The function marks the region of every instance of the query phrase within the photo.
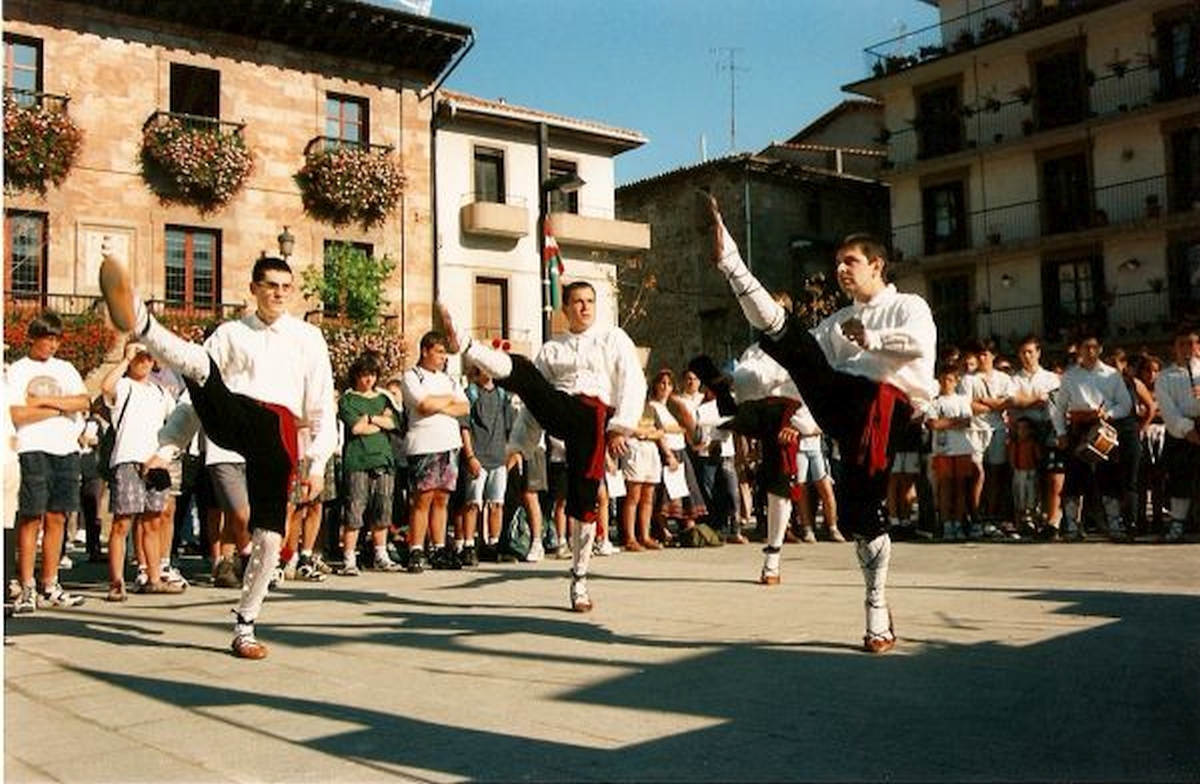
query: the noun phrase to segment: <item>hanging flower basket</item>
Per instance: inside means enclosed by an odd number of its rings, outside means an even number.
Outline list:
[[[41,100],[27,102],[19,100],[11,93],[4,97],[4,187],[7,192],[34,191],[44,196],[49,184],[59,187],[67,176],[76,159],[82,144],[83,134],[65,111],[66,99],[58,96],[40,96]]]
[[[203,213],[212,212],[224,206],[241,190],[253,169],[253,159],[243,139],[241,125],[200,118],[158,112],[144,125],[141,158],[143,179],[163,202],[184,204],[196,207]]]
[[[382,224],[395,209],[403,193],[405,178],[390,148],[372,145],[326,144],[324,139],[316,139],[306,150],[305,165],[294,177],[300,189],[304,208],[310,216],[338,227],[358,222],[365,229]]]

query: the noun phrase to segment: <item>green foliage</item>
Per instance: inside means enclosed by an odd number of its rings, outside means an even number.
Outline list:
[[[325,317],[344,318],[361,328],[377,330],[381,323],[383,308],[389,303],[384,295],[385,283],[397,266],[391,257],[373,258],[362,250],[347,243],[338,243],[330,246],[326,252],[323,270],[312,266],[302,272],[302,290],[305,296],[323,303]]]

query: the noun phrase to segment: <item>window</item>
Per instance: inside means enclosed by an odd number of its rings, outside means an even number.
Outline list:
[[[1171,321],[1176,324],[1186,321],[1200,322],[1200,233],[1193,232],[1170,238],[1168,245],[1168,265]]]
[[[1169,164],[1170,168],[1169,181],[1169,210],[1175,212],[1190,210],[1200,205],[1200,127],[1193,121],[1192,127],[1185,127],[1170,134],[1169,139]]]
[[[14,36],[4,36],[5,52],[5,68],[4,83],[6,88],[15,92],[14,98],[20,105],[34,105],[38,99],[37,94],[43,91],[42,74],[42,45],[40,40]]]
[[[505,163],[503,150],[485,147],[476,147],[474,151],[474,174],[475,200],[480,202],[501,203],[506,203]]]
[[[369,143],[369,104],[366,99],[331,93],[327,93],[325,105],[325,135],[340,142],[365,145]]]
[[[485,340],[495,338],[509,338],[507,281],[499,278],[479,277],[475,280],[474,295],[474,336]]]
[[[925,253],[929,255],[964,249],[967,245],[966,228],[966,211],[963,181],[953,181],[926,187],[922,192]]]
[[[1043,224],[1046,235],[1082,229],[1089,225],[1092,216],[1091,193],[1087,157],[1083,152],[1043,160],[1041,166],[1043,201]]]
[[[567,192],[560,190],[551,190],[548,195],[548,204],[549,212],[562,212],[575,214],[579,213],[579,197],[578,190]],[[577,177],[578,173],[577,163],[558,160],[550,160],[549,179]]]
[[[1100,298],[1105,292],[1101,252],[1088,250],[1069,252],[1060,257],[1044,260],[1043,265],[1043,318],[1051,334],[1063,331],[1074,331],[1084,326],[1104,330],[1105,312]]]
[[[1083,49],[1073,45],[1070,49],[1043,56],[1033,63],[1034,85],[1034,113],[1038,130],[1043,130],[1081,122],[1087,114],[1088,99],[1087,83]]]
[[[1200,17],[1184,8],[1170,13],[1156,24],[1160,85],[1164,98],[1176,98],[1200,93]]]
[[[220,71],[176,63],[170,65],[170,112],[214,119],[220,119]]]
[[[166,229],[165,299],[169,307],[209,310],[216,307],[219,288],[220,258],[220,236],[218,231],[169,225]]]
[[[6,298],[39,297],[47,293],[44,288],[44,278],[47,265],[46,251],[47,247],[47,214],[18,211],[6,211],[5,216],[5,263]]]
[[[914,121],[917,132],[918,157],[922,159],[941,156],[959,151],[963,148],[960,87],[956,83],[927,89],[917,94],[917,116]]]
[[[971,310],[972,295],[969,276],[965,274],[952,274],[933,278],[929,280],[930,307],[936,318],[938,329],[938,340],[945,345],[960,344],[974,334]]]

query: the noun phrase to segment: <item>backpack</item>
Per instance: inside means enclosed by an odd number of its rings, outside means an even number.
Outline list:
[[[500,538],[497,547],[500,554],[513,556],[520,560],[524,560],[532,547],[532,529],[524,503],[526,484],[524,472],[514,466],[508,473],[508,477]]]
[[[679,534],[679,546],[687,548],[712,547],[723,546],[724,542],[719,534],[705,523],[697,523],[693,526],[685,529]]]

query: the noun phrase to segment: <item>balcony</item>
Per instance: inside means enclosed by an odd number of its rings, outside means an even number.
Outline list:
[[[521,203],[504,203],[476,200],[463,204],[460,210],[460,225],[463,233],[475,235],[508,239],[518,239],[529,235],[532,221],[529,209]]]
[[[1142,223],[1151,220],[1188,223],[1196,212],[1192,201],[1167,202],[1171,189],[1168,177],[1161,175],[1098,187],[1091,190],[1091,204],[1084,209],[1054,210],[1043,199],[1009,204],[969,213],[964,218],[966,229],[965,242],[955,243],[927,237],[925,223],[906,224],[893,229],[893,247],[906,261],[958,251],[995,249],[1060,234]]]
[[[1110,292],[1100,302],[1090,303],[1089,315],[1073,316],[1059,312],[1050,312],[1044,303],[1018,307],[991,310],[985,307],[977,309],[971,320],[978,335],[987,336],[1012,345],[1028,334],[1038,334],[1055,343],[1066,341],[1079,326],[1085,325],[1097,328],[1107,344],[1138,344],[1163,340],[1169,336],[1176,323],[1171,314],[1171,301],[1168,290],[1159,287],[1125,293]],[[939,317],[939,324],[953,321],[948,313],[946,319]],[[970,336],[947,336],[942,339],[962,339]]]
[[[1053,4],[1036,0],[1003,0],[950,19],[874,44],[863,51],[872,78],[883,78],[925,63],[963,52],[1023,32],[1039,28],[1102,8],[1118,4],[1121,0],[1077,0]]]
[[[958,117],[914,118],[897,130],[885,130],[879,141],[889,144],[889,161],[892,167],[904,167],[919,161],[1006,144],[1041,132],[1097,119],[1109,118],[1186,96],[1162,90],[1159,70],[1150,62],[1135,63],[1114,62],[1108,64],[1103,75],[1089,74],[1086,109],[1076,117],[1051,116],[1048,111],[1038,112],[1038,106],[1060,106],[1066,103],[1054,95],[1037,95],[1026,86],[1018,87],[1007,94],[983,96],[973,103],[959,106]],[[945,133],[947,123],[953,124],[953,133]]]
[[[650,224],[618,220],[612,218],[594,217],[564,212],[551,212],[548,218],[550,229],[560,244],[580,246],[596,249],[620,252],[632,252],[648,250],[651,246]]]

